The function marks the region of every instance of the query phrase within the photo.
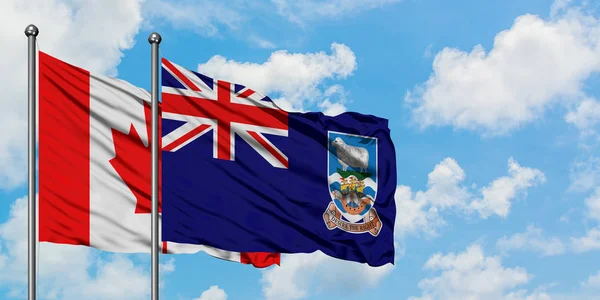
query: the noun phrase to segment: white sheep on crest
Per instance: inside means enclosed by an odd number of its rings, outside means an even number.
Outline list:
[[[342,165],[343,171],[347,170],[348,166],[355,168],[360,168],[360,171],[363,172],[367,170],[368,166],[369,154],[366,148],[357,147],[346,144],[339,136],[332,142],[332,146],[336,149],[336,155],[339,163]]]

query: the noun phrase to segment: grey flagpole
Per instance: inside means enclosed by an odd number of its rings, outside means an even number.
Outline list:
[[[151,179],[152,192],[151,201],[152,205],[151,214],[151,265],[151,277],[152,284],[151,300],[159,300],[159,241],[158,206],[158,139],[158,87],[159,45],[162,39],[158,33],[154,32],[149,36],[148,40],[151,46],[151,100],[152,127],[151,134],[151,158],[152,162],[151,167],[152,174]]]
[[[25,28],[25,34],[28,39],[28,300],[36,300],[36,258],[37,229],[36,184],[36,92],[36,38],[39,32],[38,28],[32,24]]]

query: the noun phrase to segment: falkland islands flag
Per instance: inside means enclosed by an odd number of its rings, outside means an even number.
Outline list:
[[[347,112],[331,118],[320,113],[291,113],[280,109],[268,98],[247,87],[195,73],[164,59],[162,69],[162,122],[163,240],[181,243],[207,245],[231,251],[309,253],[319,250],[332,257],[380,266],[394,261],[393,233],[396,210],[393,197],[396,185],[396,160],[387,120],[373,116]]]
[[[124,81],[94,74],[61,61],[39,51],[39,241],[46,242],[91,246],[106,251],[128,253],[149,253],[151,242],[151,209],[150,94],[145,90],[134,86]],[[279,263],[279,253],[250,253],[242,251],[225,251],[211,246],[164,242],[160,246],[163,253],[193,253],[202,251],[219,258],[264,267]]]

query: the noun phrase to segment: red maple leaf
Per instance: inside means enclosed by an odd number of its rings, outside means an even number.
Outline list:
[[[148,144],[146,147],[132,123],[128,135],[113,128],[112,133],[116,156],[109,161],[113,167],[127,186],[135,196],[137,201],[135,212],[137,214],[147,214],[151,213],[151,145],[151,107],[149,103],[144,102],[144,111],[146,128],[148,140]],[[161,214],[161,202],[162,198],[161,191],[161,166],[160,162],[161,158],[161,139],[159,137],[159,154],[158,175],[159,173],[158,210]],[[159,118],[159,131],[158,136],[161,136],[161,123]],[[159,107],[159,115],[160,117],[160,105]]]

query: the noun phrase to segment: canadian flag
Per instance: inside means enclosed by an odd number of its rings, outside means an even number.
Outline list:
[[[43,52],[39,52],[39,241],[46,242],[88,246],[107,251],[125,253],[149,253],[151,244],[151,154],[150,147],[151,127],[150,92],[121,80],[94,74],[59,60]],[[265,267],[280,263],[279,253],[242,253],[226,251],[206,246],[162,242],[160,246],[162,253],[194,253],[203,251],[217,258]]]

